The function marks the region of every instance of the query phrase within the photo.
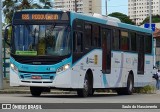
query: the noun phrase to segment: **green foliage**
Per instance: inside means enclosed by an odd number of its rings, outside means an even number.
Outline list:
[[[135,88],[135,92],[137,93],[141,93],[150,94],[155,93],[156,89],[154,86],[148,85],[142,88]]]
[[[18,2],[19,0],[6,0],[4,1],[3,2],[3,11],[5,18],[5,22],[8,24],[10,24],[12,20],[13,14],[15,12],[18,10],[27,9],[37,9],[35,8],[40,9],[44,8],[46,9],[51,8],[51,2],[50,4],[49,0],[39,0],[39,2],[30,2],[30,0],[21,0],[23,2]],[[39,5],[42,4],[43,4],[43,6]]]
[[[43,8],[47,9],[52,7],[50,0],[38,0],[45,5],[44,6]]]
[[[131,19],[130,20],[128,16],[122,13],[116,12],[110,14],[107,16],[115,17],[121,20],[121,22],[133,25],[135,25],[135,24]]]
[[[160,22],[160,15],[153,15],[152,18],[152,23],[156,23]],[[149,17],[146,17],[142,23],[140,24],[143,25],[145,23],[149,23]]]

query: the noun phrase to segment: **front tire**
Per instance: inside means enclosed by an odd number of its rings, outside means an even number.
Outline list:
[[[32,95],[32,96],[37,97],[39,97],[40,96],[42,92],[42,88],[38,87],[30,87],[30,91]]]
[[[78,96],[83,97],[87,97],[89,94],[90,89],[89,84],[89,79],[87,73],[84,80],[83,89],[81,89],[77,90],[77,92]]]

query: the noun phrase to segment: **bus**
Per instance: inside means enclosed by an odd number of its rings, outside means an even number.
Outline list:
[[[30,89],[32,96],[40,96],[42,92],[50,91],[53,88],[65,90],[73,90],[77,91],[77,96],[86,97],[94,94],[94,91],[98,89],[111,89],[115,91],[119,94],[131,95],[133,93],[133,89],[137,87],[143,87],[150,84],[152,80],[153,60],[154,57],[153,52],[153,44],[152,31],[147,29],[136,26],[123,23],[118,19],[111,17],[107,17],[97,14],[84,14],[67,11],[51,9],[27,9],[15,12],[12,21],[11,25],[8,25],[5,30],[5,39],[10,47],[10,86],[23,86],[30,87]],[[12,34],[9,33],[8,29],[12,29]]]

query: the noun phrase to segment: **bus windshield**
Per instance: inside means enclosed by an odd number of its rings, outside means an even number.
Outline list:
[[[13,29],[13,36],[12,43],[13,41],[12,48],[12,54],[16,55],[20,55],[37,56],[45,55],[56,56],[62,56],[69,55],[71,52],[71,40],[70,31],[70,27],[65,25],[15,25]]]

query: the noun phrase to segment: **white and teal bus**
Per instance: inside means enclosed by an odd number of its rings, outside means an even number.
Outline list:
[[[153,44],[152,31],[150,30],[127,24],[121,22],[117,19],[109,17],[105,17],[97,14],[89,15],[81,14],[73,12],[52,9],[46,10],[35,9],[33,10],[24,10],[14,13],[12,24],[6,27],[5,36],[6,41],[10,46],[11,53],[10,56],[10,86],[25,86],[30,87],[31,94],[34,96],[40,96],[42,92],[47,91],[53,88],[69,90],[76,90],[78,95],[84,97],[92,95],[96,89],[111,89],[116,90],[118,94],[132,94],[134,87],[142,87],[151,83],[152,79],[153,59]],[[8,39],[8,27],[12,28],[11,38]]]

